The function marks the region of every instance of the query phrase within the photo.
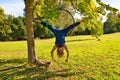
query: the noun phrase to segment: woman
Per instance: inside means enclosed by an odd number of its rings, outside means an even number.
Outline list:
[[[51,52],[51,57],[54,62],[55,60],[53,56],[54,51],[57,49],[57,54],[59,58],[62,57],[63,57],[64,53],[64,48],[66,50],[67,54],[66,60],[64,61],[68,62],[69,52],[69,51],[65,43],[65,37],[66,37],[68,32],[75,27],[81,23],[79,22],[77,22],[61,30],[59,30],[55,28],[48,24],[49,23],[41,22],[40,20],[36,19],[33,21],[38,22],[39,22],[44,26],[46,26],[46,23],[48,28],[49,29],[53,32],[56,39],[55,44],[52,49]]]

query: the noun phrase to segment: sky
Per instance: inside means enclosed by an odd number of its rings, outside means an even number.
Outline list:
[[[17,17],[18,16],[23,16],[24,11],[23,10],[25,6],[24,5],[24,0],[0,0],[0,5],[4,10],[6,15],[7,14],[11,14]]]
[[[120,12],[120,0],[100,0],[103,2],[110,5],[111,6],[116,8],[119,9]]]
[[[24,11],[23,10],[25,6],[24,5],[24,0],[0,0],[0,5],[4,10],[6,15],[7,14],[11,14],[17,17],[19,16],[23,16]],[[120,0],[102,0],[102,2],[103,2],[110,5],[111,6],[119,9],[120,11]]]

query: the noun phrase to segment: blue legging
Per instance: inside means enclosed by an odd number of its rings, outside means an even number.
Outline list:
[[[80,22],[77,22],[61,30],[63,32],[66,34],[73,28],[80,24]],[[50,29],[53,33],[57,33],[55,32],[59,30],[53,27],[47,23],[43,22],[40,23],[44,26],[46,26],[46,23],[48,25],[48,29]]]

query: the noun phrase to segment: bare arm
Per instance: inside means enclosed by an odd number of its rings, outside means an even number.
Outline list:
[[[54,58],[53,54],[57,47],[58,46],[54,45],[51,51],[51,57],[54,62],[56,62]]]
[[[68,62],[69,55],[69,51],[67,46],[65,44],[64,47],[67,53],[67,56],[65,61]]]

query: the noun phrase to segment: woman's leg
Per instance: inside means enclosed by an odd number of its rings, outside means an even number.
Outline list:
[[[79,25],[80,23],[81,22],[77,22],[63,29],[62,31],[66,34],[73,28]]]

